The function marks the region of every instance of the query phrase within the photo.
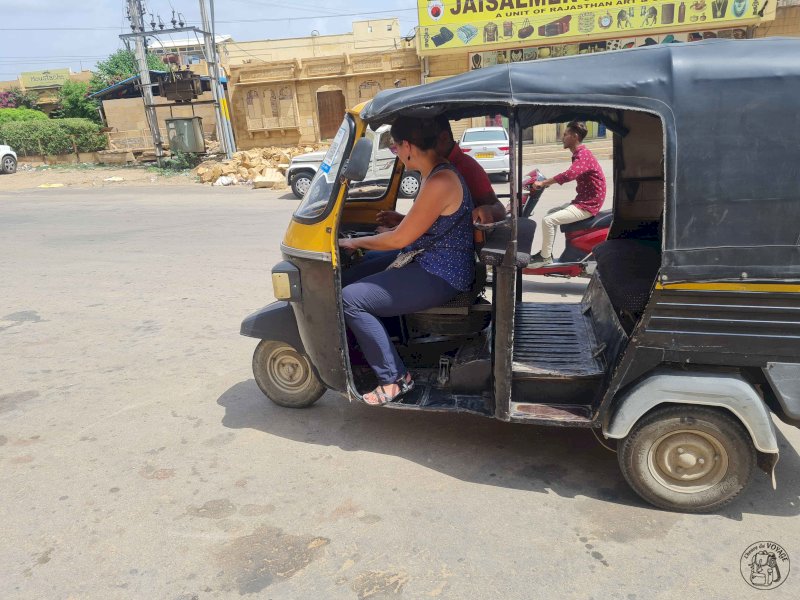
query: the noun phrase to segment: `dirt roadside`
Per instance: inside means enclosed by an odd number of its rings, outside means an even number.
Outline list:
[[[139,165],[133,166],[63,165],[34,168],[21,164],[19,170],[12,175],[0,175],[0,192],[24,190],[43,187],[87,187],[92,188],[109,186],[164,185],[184,185],[196,182],[200,185],[197,177],[189,171],[181,172],[170,172]]]

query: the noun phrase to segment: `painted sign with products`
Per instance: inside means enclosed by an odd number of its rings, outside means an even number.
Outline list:
[[[532,60],[601,52],[654,45],[700,41],[706,39],[745,39],[748,31],[744,28],[730,28],[730,29],[684,33],[654,34],[646,36],[552,45],[542,45],[534,47],[516,48],[497,50],[489,50],[470,53],[468,59],[470,71],[499,64],[528,61]]]
[[[418,46],[420,55],[428,55],[466,48],[483,48],[531,45],[539,40],[556,43],[614,37],[629,37],[722,26],[746,25],[774,19],[776,2],[768,0],[417,0],[419,21]]]

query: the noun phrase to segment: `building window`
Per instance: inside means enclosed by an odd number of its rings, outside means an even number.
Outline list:
[[[360,101],[368,100],[373,98],[381,89],[379,82],[372,80],[368,80],[363,82],[359,85],[358,92],[358,96]]]
[[[246,97],[246,107],[247,129],[251,131],[258,131],[297,128],[295,96],[292,86],[283,86],[281,87],[265,87],[248,91]]]

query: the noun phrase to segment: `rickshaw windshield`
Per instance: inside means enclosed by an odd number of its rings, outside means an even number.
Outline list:
[[[303,200],[294,213],[294,218],[301,222],[313,222],[323,217],[328,211],[328,207],[334,202],[339,186],[339,174],[346,151],[352,144],[355,126],[352,118],[347,115],[332,142]]]

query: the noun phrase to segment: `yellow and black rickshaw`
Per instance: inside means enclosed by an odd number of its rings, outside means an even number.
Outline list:
[[[401,115],[457,119],[499,114],[508,118],[511,142],[510,213],[506,221],[491,226],[478,257],[474,288],[441,307],[395,319],[389,327],[399,352],[415,377],[416,389],[386,407],[405,410],[462,411],[512,422],[590,428],[617,444],[619,463],[625,478],[644,499],[661,508],[694,512],[713,511],[731,500],[750,482],[756,465],[773,477],[779,449],[771,414],[800,427],[800,155],[793,132],[800,128],[800,40],[776,39],[698,42],[495,66],[422,86],[380,92],[370,103],[348,112],[306,196],[294,214],[281,245],[284,260],[271,270],[277,301],[244,319],[240,333],[260,339],[252,361],[256,383],[271,400],[285,407],[310,407],[328,388],[356,401],[375,383],[348,346],[341,300],[341,278],[353,259],[338,251],[338,239],[374,233],[376,213],[395,208],[403,167],[399,160],[388,182],[364,182],[376,129]],[[597,268],[579,304],[522,302],[520,271],[528,265],[535,223],[520,216],[523,128],[575,119],[600,122],[613,133],[613,223],[607,240],[596,249]],[[488,268],[494,273],[489,287],[484,276]]]

